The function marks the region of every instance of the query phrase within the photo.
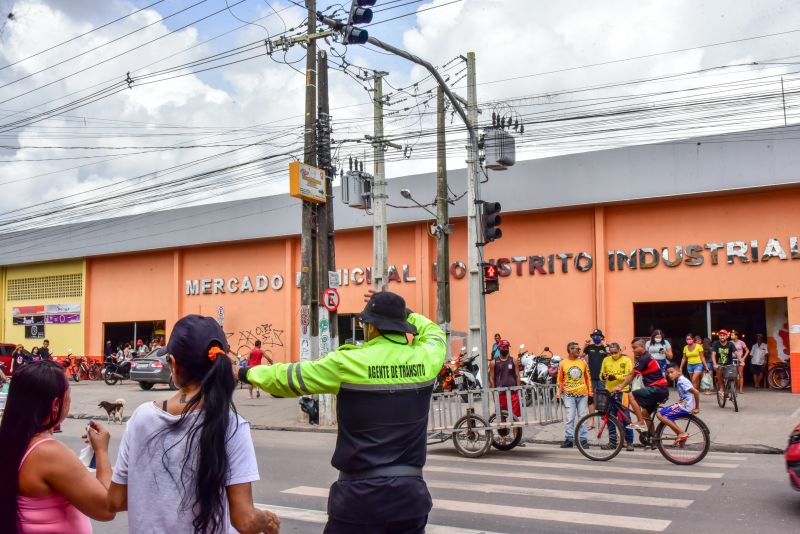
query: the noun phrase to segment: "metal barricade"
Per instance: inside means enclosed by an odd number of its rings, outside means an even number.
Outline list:
[[[479,454],[475,452],[467,454],[458,444],[459,433],[467,433],[472,437],[482,437],[484,433],[507,435],[509,431],[520,432],[514,429],[552,424],[563,420],[563,407],[556,397],[557,386],[553,384],[532,384],[532,385],[503,388],[490,388],[467,391],[460,391],[437,393],[433,395],[429,417],[428,444],[441,443],[452,437],[457,449],[466,456],[474,457],[482,455],[489,447]],[[488,395],[490,399],[488,413],[483,413],[482,402],[482,395]]]

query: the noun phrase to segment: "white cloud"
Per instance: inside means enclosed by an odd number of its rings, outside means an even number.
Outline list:
[[[589,99],[650,93],[681,87],[727,82],[755,75],[745,69],[709,73],[689,79],[623,86],[601,91],[561,94],[567,90],[792,55],[795,34],[536,76],[528,75],[799,28],[800,12],[790,0],[709,1],[614,1],[550,2],[527,0],[468,0],[425,11],[450,0],[435,0],[417,5],[416,25],[401,36],[393,36],[391,23],[369,30],[439,65],[468,51],[476,51],[479,100],[506,100],[524,95],[551,95],[543,98],[509,101],[511,108],[532,123],[544,111],[591,109]],[[142,74],[177,65],[267,37],[263,29],[253,24],[210,43],[198,43],[242,24],[226,12],[208,21],[177,32],[128,54],[20,98],[0,104],[0,110],[49,109],[91,92],[65,96],[106,80],[122,81],[129,70],[134,78],[133,88],[53,119],[2,134],[0,144],[30,146],[164,146],[180,142],[244,144],[272,137],[268,146],[248,147],[173,175],[160,175],[155,182],[277,153],[297,144],[304,106],[304,77],[288,66],[263,57],[212,71],[148,85],[136,81]],[[165,151],[101,161],[134,150],[61,150],[38,148],[0,151],[0,159],[17,163],[1,163],[0,185],[11,200],[2,210],[42,203],[57,208],[60,196],[85,191],[92,194],[102,186],[237,148],[221,147]],[[220,8],[202,5],[165,24],[161,23],[73,60],[66,59],[149,23],[185,5],[165,3],[42,55],[0,71],[0,85],[55,64],[48,70],[0,90],[0,102],[118,54]],[[126,0],[91,2],[20,0],[13,7],[18,17],[8,23],[1,37],[0,62],[4,64],[88,30],[137,8]],[[363,88],[337,71],[331,71],[330,87],[335,139],[362,137],[371,133],[371,107]],[[567,138],[564,125],[529,126],[521,158],[613,145],[619,133]],[[420,117],[419,111],[431,112],[434,102],[417,109],[431,83],[425,80],[418,89],[424,94],[395,94],[387,112],[413,107],[386,120],[389,135],[432,127],[431,115]],[[272,36],[301,23],[304,12],[280,0],[270,3],[281,12],[282,22],[264,2],[254,0],[232,10],[243,20],[258,20]],[[423,69],[351,45],[346,56],[350,63],[392,70],[387,81],[396,88],[426,77]],[[392,150],[386,173],[393,176],[434,170],[430,138],[407,136],[400,143],[414,146],[414,153],[430,157],[400,161]],[[234,194],[251,196],[285,191],[279,164],[266,162],[262,171],[272,175]],[[296,46],[285,56],[298,70],[304,70],[303,51]],[[464,166],[463,144],[449,152],[449,168]],[[339,156],[371,154],[369,145],[342,147]],[[46,158],[95,156],[99,153],[107,158],[54,161],[25,161]],[[172,128],[98,121],[94,118],[168,125]],[[449,72],[452,80],[463,75],[463,65],[456,61]],[[194,45],[193,49],[145,69],[140,68]],[[399,9],[376,14],[376,20],[398,15]],[[0,125],[26,115],[0,117]],[[206,197],[225,198],[204,188]],[[456,89],[465,95],[463,80]],[[220,136],[222,126],[232,130]],[[620,143],[636,138],[628,134]],[[768,125],[754,119],[752,125]]]

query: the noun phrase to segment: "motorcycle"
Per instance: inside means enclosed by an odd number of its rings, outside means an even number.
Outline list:
[[[102,372],[103,378],[105,383],[110,386],[116,385],[118,381],[130,380],[130,370],[131,366],[129,361],[125,361],[120,363],[110,359],[105,362],[105,366]]]
[[[522,368],[520,372],[520,381],[523,386],[535,384],[548,385],[555,383],[557,379],[558,368],[561,360],[561,356],[555,355],[549,358],[545,357],[544,353],[549,351],[546,347],[542,354],[534,356],[526,352],[520,354],[520,365]],[[526,395],[526,405],[530,406],[533,400],[531,395]]]
[[[468,403],[468,396],[467,391],[471,391],[482,388],[478,377],[479,373],[479,368],[476,362],[480,355],[477,347],[474,347],[471,356],[465,358],[465,353],[462,353],[457,362],[457,367],[454,372],[454,382],[456,390],[466,392],[461,394],[461,400]]]
[[[436,378],[434,384],[433,393],[439,393],[452,391],[453,385],[454,373],[449,361],[446,360],[443,365]]]

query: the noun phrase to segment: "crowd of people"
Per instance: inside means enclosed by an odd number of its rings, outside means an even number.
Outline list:
[[[683,414],[699,412],[701,390],[707,395],[714,395],[719,384],[723,383],[722,366],[736,365],[738,369],[737,389],[741,393],[744,389],[744,370],[748,360],[756,389],[764,386],[764,377],[768,355],[767,345],[762,334],[758,334],[752,347],[748,347],[736,331],[719,330],[717,340],[687,333],[681,354],[677,355],[661,329],[654,330],[649,338],[635,338],[630,342],[631,355],[623,354],[619,342],[606,342],[603,332],[596,328],[582,346],[576,342],[571,342],[566,346],[567,356],[559,362],[557,380],[557,394],[566,408],[566,427],[563,448],[574,447],[575,421],[587,414],[597,392],[604,391],[613,396],[631,422],[626,428],[625,445],[627,451],[633,451],[633,431],[649,431],[653,415],[676,432],[679,440],[686,437],[672,421]],[[514,375],[511,367],[498,364],[508,359],[510,343],[497,333],[490,351],[490,386],[495,387],[511,387],[520,384],[518,372]],[[658,409],[668,399],[670,383],[676,386],[679,401],[673,405]],[[577,439],[586,445],[589,427],[581,426]],[[545,358],[552,357],[552,352],[546,347],[541,356]],[[527,352],[523,343],[520,347],[520,361]],[[517,402],[511,408],[519,415]],[[636,416],[636,422],[631,421],[631,412]],[[499,368],[501,373],[495,377]]]
[[[47,339],[43,339],[41,347],[36,346],[32,347],[30,351],[26,350],[22,343],[16,346],[12,354],[12,359],[13,371],[22,366],[30,362],[41,361],[50,361],[52,358],[52,354],[50,346],[50,341]]]

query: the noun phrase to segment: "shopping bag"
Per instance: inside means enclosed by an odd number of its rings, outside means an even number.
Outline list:
[[[713,378],[710,372],[705,371],[702,376],[700,386],[701,391],[709,391],[713,389]]]
[[[644,387],[643,382],[642,376],[637,374],[631,383],[631,392],[635,391]]]

